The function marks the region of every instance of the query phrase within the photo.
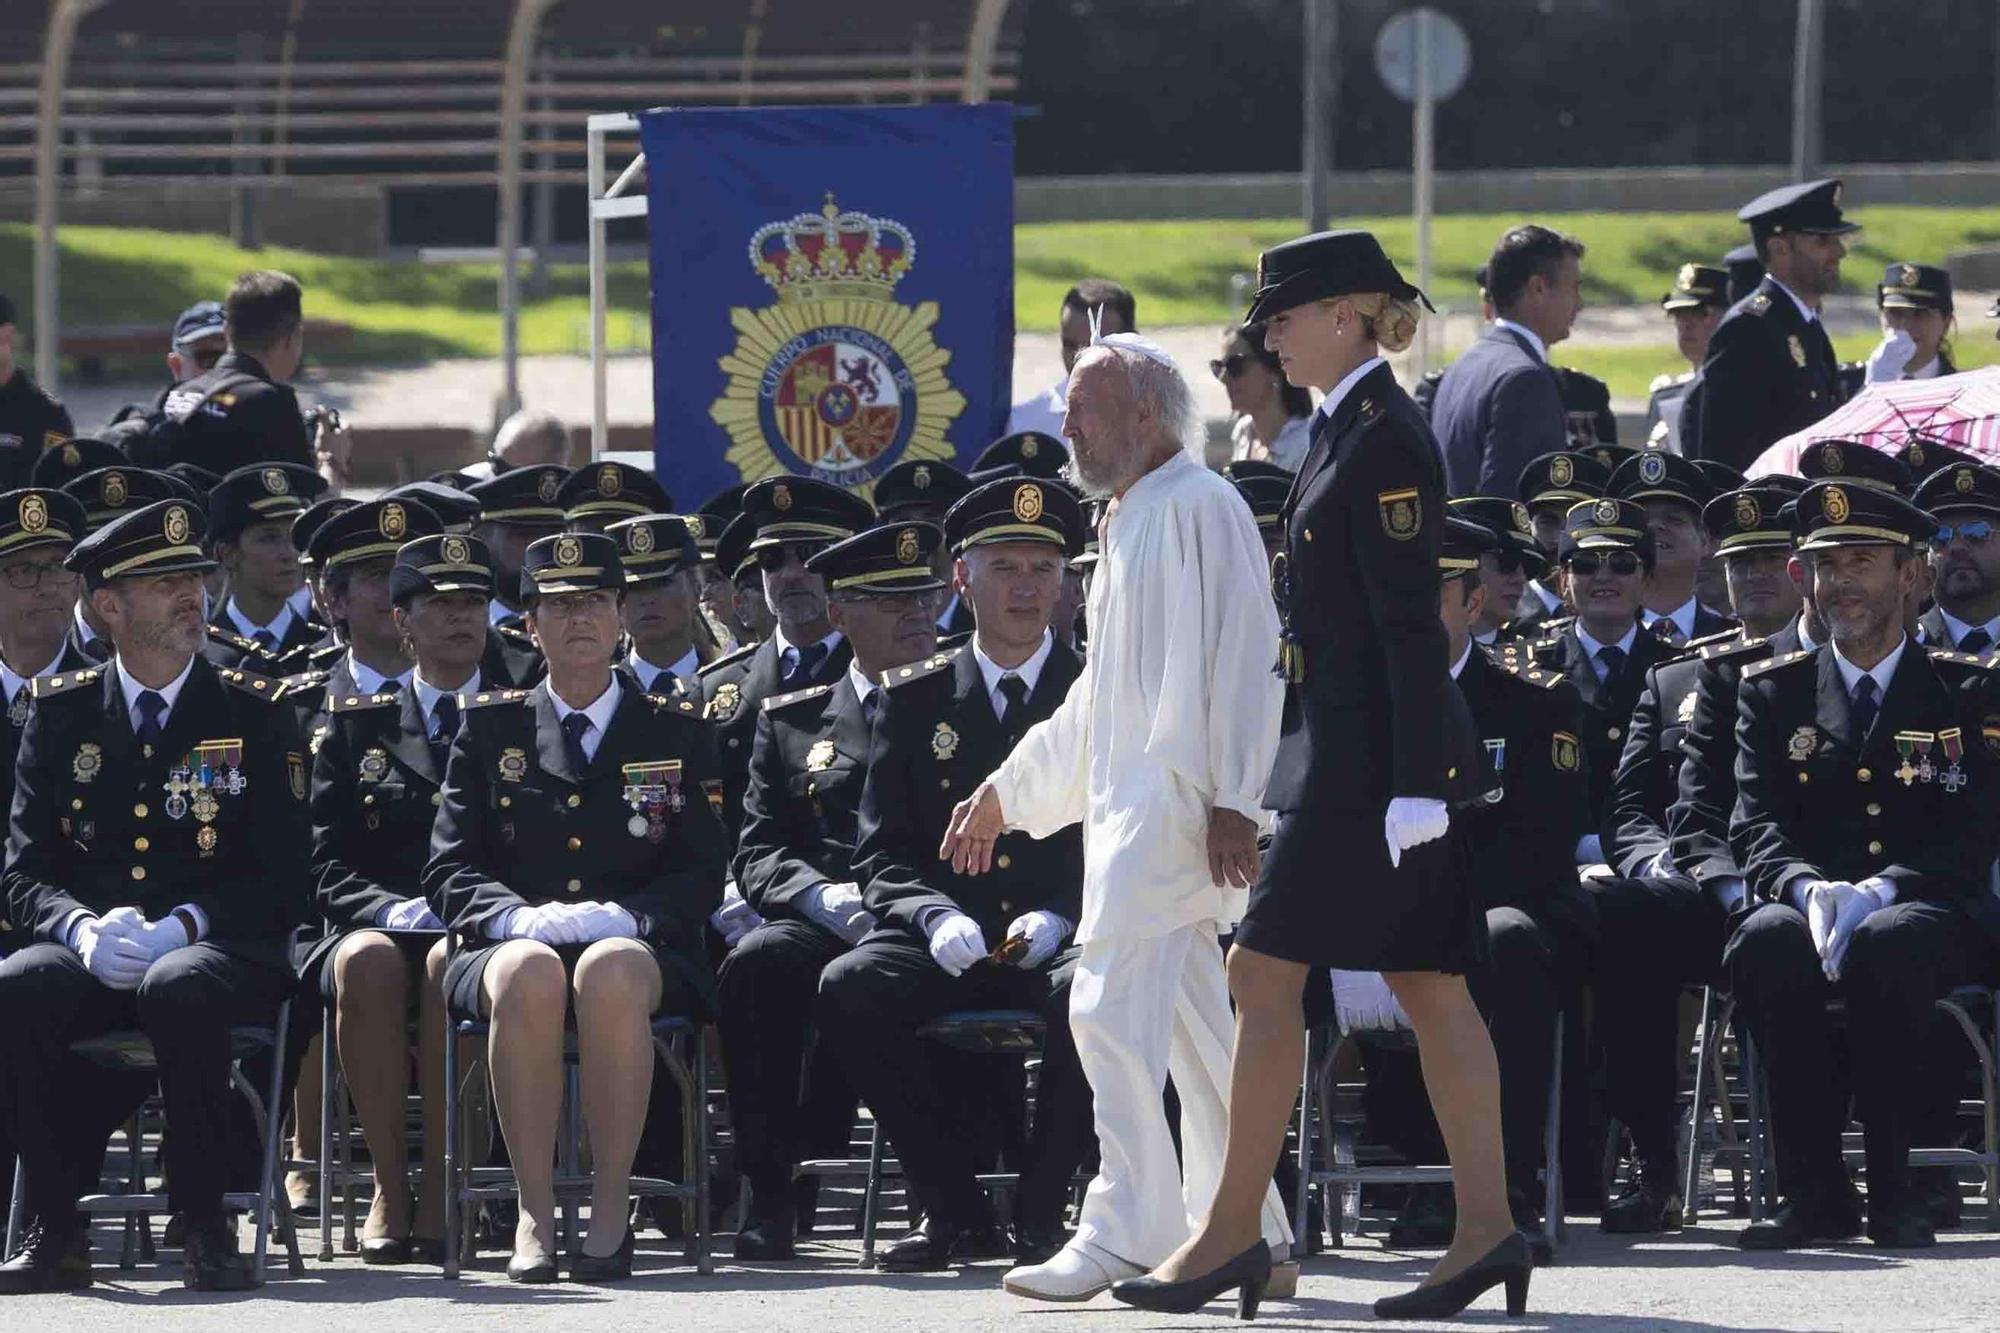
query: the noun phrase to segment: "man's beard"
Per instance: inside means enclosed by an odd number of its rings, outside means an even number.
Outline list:
[[[1085,498],[1098,500],[1111,498],[1115,490],[1115,478],[1099,480],[1086,474],[1076,455],[1072,454],[1071,460],[1062,467],[1061,479],[1084,494]]]

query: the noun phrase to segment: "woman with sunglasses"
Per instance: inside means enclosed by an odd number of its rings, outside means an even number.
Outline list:
[[[1288,382],[1276,355],[1267,348],[1263,322],[1233,326],[1223,332],[1221,357],[1209,363],[1212,374],[1225,388],[1235,420],[1231,432],[1231,461],[1269,461],[1295,473],[1307,451],[1313,406],[1309,390]]]
[[[1227,961],[1238,1018],[1225,1163],[1208,1214],[1189,1241],[1151,1274],[1113,1287],[1116,1298],[1150,1310],[1188,1312],[1225,1291],[1240,1290],[1239,1315],[1252,1318],[1272,1263],[1259,1229],[1259,1208],[1285,1137],[1304,1054],[1303,989],[1310,972],[1328,967],[1383,973],[1417,1034],[1426,1081],[1453,1168],[1458,1220],[1454,1242],[1424,1285],[1375,1306],[1386,1317],[1448,1317],[1494,1286],[1505,1284],[1510,1312],[1524,1311],[1532,1255],[1514,1225],[1505,1188],[1496,1054],[1463,975],[1484,954],[1484,918],[1446,800],[1471,782],[1475,758],[1447,719],[1464,704],[1449,674],[1438,559],[1445,515],[1443,466],[1435,437],[1381,355],[1408,347],[1427,303],[1366,231],[1335,231],[1303,237],[1263,254],[1251,320],[1268,320],[1266,340],[1290,381],[1326,392],[1283,521],[1285,540],[1272,572],[1283,624],[1277,669],[1288,685],[1283,730],[1264,805],[1279,811],[1275,833]]]

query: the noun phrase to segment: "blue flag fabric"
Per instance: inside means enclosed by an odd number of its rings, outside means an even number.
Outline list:
[[[897,462],[929,458],[966,465],[1003,430],[1011,390],[1013,141],[1010,108],[990,104],[860,108],[661,109],[639,117],[648,177],[657,474],[689,506],[732,485],[782,473],[807,475],[867,492]]]

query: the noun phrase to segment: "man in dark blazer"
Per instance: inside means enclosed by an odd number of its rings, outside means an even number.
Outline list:
[[[1531,458],[1568,448],[1568,421],[1558,379],[1548,360],[1549,347],[1567,337],[1581,305],[1580,262],[1585,248],[1573,238],[1531,224],[1511,229],[1499,239],[1487,268],[1489,291],[1498,316],[1475,343],[1448,368],[1438,386],[1430,416],[1445,462],[1448,495],[1514,495],[1523,470]]]
[[[1749,225],[1758,256],[1768,271],[1754,291],[1732,307],[1714,332],[1699,375],[1683,402],[1680,428],[1683,455],[1691,458],[1716,459],[1743,469],[1776,440],[1812,425],[1839,404],[1838,366],[1819,312],[1824,297],[1837,289],[1846,236],[1860,229],[1841,214],[1841,181],[1828,179],[1774,189],[1745,205],[1736,216]]]
[[[1069,941],[1082,908],[1082,844],[1078,827],[1036,841],[1020,833],[1002,835],[989,872],[962,876],[938,856],[955,805],[997,767],[1028,729],[1052,714],[1081,672],[1081,660],[1047,629],[1058,586],[1024,600],[998,561],[961,561],[960,583],[985,613],[967,645],[891,671],[874,727],[856,851],[856,874],[878,928],[822,975],[816,1021],[895,1147],[926,1220],[883,1252],[879,1264],[892,1270],[935,1269],[1005,1248],[976,1175],[974,1147],[955,1131],[957,1100],[937,1045],[916,1036],[919,1026],[953,1009],[1022,1008],[1041,1013],[1046,1025],[1038,1100],[1015,1209],[1022,1242],[1044,1250],[1065,1209],[1070,1179],[1092,1144],[1091,1099],[1067,1024],[1069,986],[1079,948]],[[1025,526],[1007,499],[1015,487],[988,488],[955,506],[947,518],[947,540],[956,550],[986,540],[994,553],[1013,547],[1046,550],[1042,537],[1007,535]],[[1082,539],[1081,505],[1055,482],[1023,480],[1038,489],[1043,527],[1059,526],[1064,553]]]

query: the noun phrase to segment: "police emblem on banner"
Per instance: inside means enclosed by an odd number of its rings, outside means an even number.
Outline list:
[[[726,456],[746,481],[789,472],[848,487],[866,487],[904,458],[948,459],[953,452],[944,434],[967,404],[945,373],[951,355],[937,346],[931,332],[940,312],[934,300],[907,307],[893,301],[894,287],[915,263],[916,239],[901,223],[838,207],[830,190],[822,210],[763,225],[749,238],[750,265],[776,293],[776,305],[759,309],[736,307],[730,316],[739,338],[734,352],[719,361],[729,381],[709,413],[733,441]]]

